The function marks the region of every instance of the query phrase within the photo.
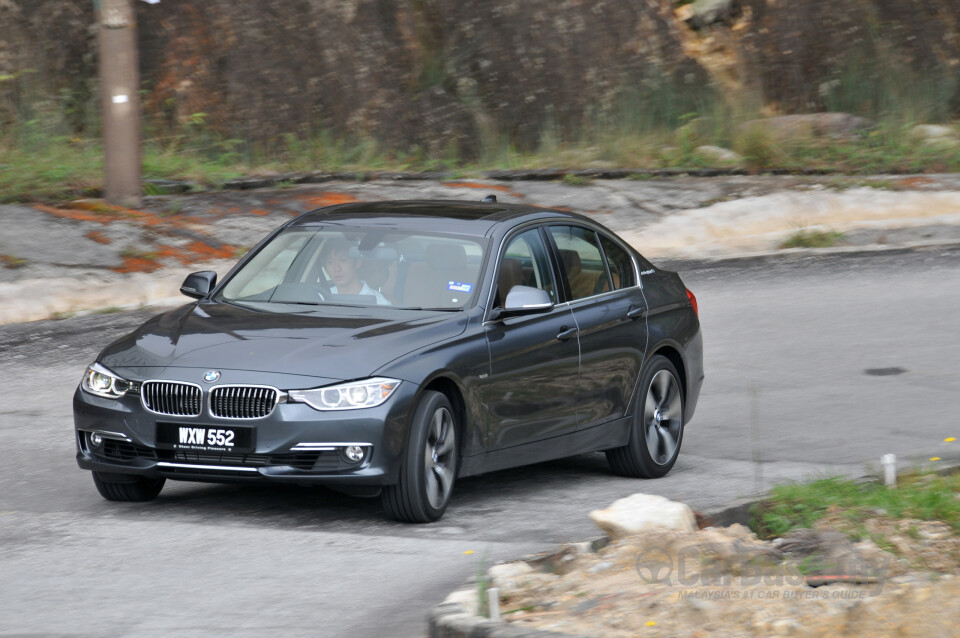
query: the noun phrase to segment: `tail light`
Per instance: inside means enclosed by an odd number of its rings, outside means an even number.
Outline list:
[[[691,305],[696,314],[699,316],[698,307],[698,303],[696,297],[693,292],[686,288],[686,292]]]

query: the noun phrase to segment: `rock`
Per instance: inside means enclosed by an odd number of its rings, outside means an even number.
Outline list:
[[[910,132],[912,136],[925,139],[947,138],[954,138],[958,137],[958,132],[952,126],[942,125],[920,124],[911,128]]]
[[[684,531],[696,531],[695,517],[690,507],[685,504],[671,501],[661,496],[639,493],[616,501],[605,509],[591,511],[590,518],[613,539],[632,535],[655,526],[659,526]]]
[[[925,145],[946,147],[950,148],[960,146],[960,133],[954,127],[943,125],[937,125],[924,124],[915,126],[910,129],[910,137],[920,142]]]
[[[457,590],[448,595],[443,602],[457,604],[466,613],[476,615],[479,611],[479,603],[476,588]]]
[[[709,145],[704,145],[696,148],[694,152],[708,161],[723,164],[740,164],[745,160],[742,156],[734,151],[721,147]]]
[[[535,571],[528,563],[516,561],[493,566],[489,568],[487,574],[493,582],[493,586],[502,588],[502,584],[508,580],[515,579],[534,573]]]
[[[748,121],[738,126],[737,130],[743,132],[761,131],[777,141],[784,141],[824,137],[846,138],[873,128],[875,124],[868,119],[845,113],[827,112],[817,113],[786,115]]]
[[[688,6],[685,12],[684,19],[689,26],[695,29],[700,29],[710,25],[728,20],[739,13],[739,5],[735,0],[697,0]]]
[[[487,575],[491,582],[490,586],[498,588],[502,596],[509,597],[521,589],[539,584],[543,585],[547,581],[556,578],[551,574],[543,574],[538,572],[526,562],[517,561],[493,566],[487,570]]]
[[[807,529],[798,529],[790,532],[783,537],[778,549],[785,553],[805,557],[818,552],[828,553],[835,548],[839,547],[846,548],[852,544],[843,533],[828,531],[818,531]]]

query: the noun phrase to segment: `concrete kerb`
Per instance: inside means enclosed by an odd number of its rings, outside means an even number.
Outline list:
[[[555,168],[551,169],[513,170],[495,170],[483,171],[478,175],[483,179],[502,181],[549,181],[560,180],[567,176],[572,176],[593,179],[626,179],[633,178],[718,177],[744,176],[752,173],[741,168],[635,169],[628,168],[610,169],[570,169]],[[378,180],[397,181],[448,180],[460,178],[461,174],[451,171],[405,172],[376,171],[362,172],[334,172],[314,171],[302,173],[287,173],[265,176],[241,177],[224,182],[220,187],[229,190],[246,190],[273,187],[284,184],[317,184],[335,181],[367,181]],[[168,194],[204,191],[203,187],[195,182],[172,180],[143,180],[155,194]],[[758,172],[762,175],[782,175],[819,176],[837,174],[833,169],[769,169]]]
[[[511,624],[503,620],[497,621],[476,614],[478,607],[476,582],[471,580],[450,594],[444,602],[432,608],[428,614],[429,638],[584,638],[579,635],[526,628]],[[748,526],[755,506],[769,498],[769,492],[759,497],[745,497],[717,508],[695,513],[700,529],[707,527],[728,527],[735,524]],[[600,536],[583,541],[563,544],[555,551],[521,557],[514,562],[524,562],[538,571],[557,572],[565,561],[580,553],[596,553],[611,541],[607,536]],[[960,461],[946,464],[936,469],[935,473],[945,476],[960,472]],[[865,474],[854,478],[855,481],[878,482],[883,478],[876,474]]]

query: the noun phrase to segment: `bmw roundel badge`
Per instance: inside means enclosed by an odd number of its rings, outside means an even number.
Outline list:
[[[204,382],[211,383],[215,382],[220,378],[221,374],[219,371],[213,370],[205,372],[203,378]]]

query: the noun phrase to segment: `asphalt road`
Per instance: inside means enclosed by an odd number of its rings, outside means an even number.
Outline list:
[[[960,434],[956,411],[960,390],[960,250],[861,256],[703,267],[683,271],[686,283],[698,296],[706,350],[707,378],[696,418],[689,426],[680,458],[671,475],[658,481],[639,481],[610,476],[602,455],[590,455],[463,480],[444,519],[429,526],[405,526],[385,520],[377,500],[350,499],[322,489],[237,487],[169,482],[158,500],[144,504],[111,504],[98,497],[89,475],[75,466],[70,398],[83,370],[101,347],[147,317],[142,311],[0,327],[0,450],[0,636],[245,636],[276,632],[291,636],[423,636],[425,611],[486,564],[596,535],[587,511],[638,491],[653,492],[706,509],[778,481],[831,472],[858,473],[889,451],[904,459],[957,458],[959,451],[942,440]]]

